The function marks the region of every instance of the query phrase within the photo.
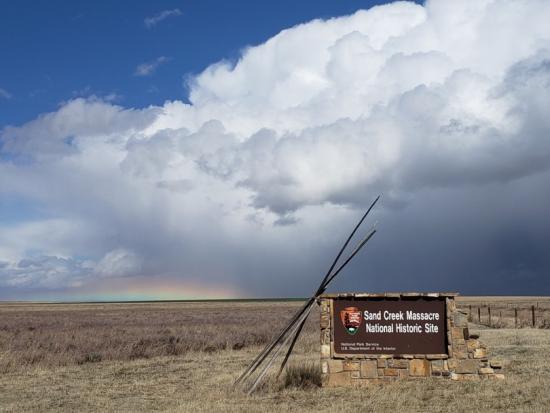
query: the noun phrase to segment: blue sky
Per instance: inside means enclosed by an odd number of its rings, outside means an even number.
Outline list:
[[[334,0],[261,2],[255,1],[134,1],[130,2],[96,1],[22,1],[2,3],[0,17],[0,48],[3,62],[0,66],[0,86],[10,97],[0,97],[0,126],[25,122],[44,112],[55,110],[60,103],[79,96],[114,96],[117,103],[133,107],[161,104],[166,100],[186,100],[188,92],[185,87],[186,77],[200,72],[213,63],[223,59],[236,60],[245,46],[260,44],[283,29],[317,18],[327,18],[351,13],[361,8],[368,8],[383,1]],[[137,65],[153,62],[161,56],[167,60],[148,76],[135,76]],[[157,17],[163,12],[173,12],[153,26],[147,27],[144,19]]]
[[[550,294],[550,222],[547,217],[550,200],[550,90],[550,1],[528,0],[520,4],[503,0],[401,2],[378,4],[370,1],[337,0],[309,2],[196,1],[134,2],[27,1],[3,2],[0,11],[0,299],[102,299],[306,296],[357,219],[378,194],[384,194],[371,219],[379,221],[378,233],[335,284],[335,291],[457,291],[464,294]]]

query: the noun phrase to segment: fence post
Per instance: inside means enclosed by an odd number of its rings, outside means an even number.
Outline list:
[[[516,330],[518,327],[518,312],[517,308],[514,308],[514,312],[515,326]]]
[[[491,320],[491,309],[489,305],[488,308],[488,325],[490,326],[492,325]]]
[[[533,305],[531,306],[532,318],[532,327],[534,328],[536,325],[535,310],[535,306]]]
[[[481,311],[479,306],[478,309],[478,323],[481,324]]]
[[[470,322],[473,321],[472,314],[472,307],[473,306],[469,305],[469,320]]]

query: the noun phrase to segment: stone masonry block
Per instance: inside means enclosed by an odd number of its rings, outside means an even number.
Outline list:
[[[464,360],[459,361],[457,366],[455,372],[459,374],[474,374],[478,372],[478,361],[473,359],[468,359]]]
[[[341,360],[330,359],[332,360],[328,360],[328,365],[329,371],[331,374],[341,372],[344,370],[343,365],[343,361]]]
[[[436,374],[436,373],[440,374],[443,370],[444,369],[444,365],[443,360],[435,360],[431,362],[432,368],[432,374]]]
[[[351,377],[350,372],[342,372],[338,373],[330,374],[327,377],[326,385],[329,387],[332,387],[347,386],[351,385]]]
[[[466,342],[468,350],[468,351],[472,352],[476,349],[480,348],[480,344],[479,340],[475,339],[470,339]]]
[[[429,354],[425,357],[429,360],[438,360],[447,359],[448,357],[448,355],[444,354]]]
[[[479,348],[474,350],[474,358],[477,359],[482,359],[487,357],[487,353],[486,349],[482,348]]]
[[[480,378],[480,376],[476,374],[463,374],[451,373],[451,378],[452,380],[463,381],[478,381]]]
[[[321,344],[331,345],[330,344],[330,330],[328,329],[324,329],[326,330],[321,330]]]
[[[360,369],[361,377],[364,378],[377,378],[378,376],[377,365],[377,361],[375,360],[363,360],[360,365]]]
[[[398,376],[401,380],[401,378],[405,378],[409,376],[409,372],[408,369],[400,369],[398,370],[399,376]]]
[[[392,368],[405,369],[409,367],[409,362],[408,360],[400,359],[389,359],[388,362],[388,367]]]
[[[453,323],[455,327],[468,327],[468,321],[467,314],[465,314],[459,311],[458,311],[453,314]]]
[[[346,371],[359,371],[360,367],[360,363],[357,361],[345,360],[343,363],[343,370]]]
[[[452,327],[451,330],[451,337],[453,341],[462,339],[463,340],[467,338],[464,331],[468,329],[466,329],[462,327]]]
[[[502,362],[498,360],[491,360],[490,362],[490,366],[494,369],[501,369],[502,367]]]
[[[392,368],[388,368],[384,369],[384,376],[389,376],[394,377],[398,376],[398,369]]]
[[[456,312],[456,304],[454,300],[455,299],[452,299],[446,298],[446,302],[447,308],[450,313],[453,313],[455,310]]]
[[[458,364],[458,360],[453,358],[454,359],[451,359],[447,360],[448,365],[448,369],[450,370],[454,370],[456,369]]]
[[[429,360],[421,359],[414,359],[410,361],[410,375],[413,376],[430,376],[431,374],[431,364]]]

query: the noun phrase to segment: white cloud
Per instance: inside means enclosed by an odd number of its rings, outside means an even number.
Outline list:
[[[2,133],[2,150],[11,159],[0,163],[0,194],[15,194],[64,221],[82,222],[82,228],[70,230],[54,249],[45,241],[31,241],[30,234],[15,242],[0,237],[0,260],[14,267],[35,252],[78,262],[94,262],[96,272],[88,276],[177,275],[192,280],[203,278],[237,284],[266,296],[297,274],[321,271],[321,258],[335,241],[320,234],[340,234],[356,214],[352,207],[363,208],[378,192],[385,192],[386,221],[407,215],[409,232],[420,232],[418,255],[445,243],[417,225],[425,225],[425,216],[442,219],[436,233],[448,230],[449,238],[467,250],[471,240],[464,234],[454,240],[469,217],[458,212],[484,198],[477,209],[488,214],[492,200],[519,203],[515,193],[537,194],[537,188],[547,187],[550,167],[550,122],[546,114],[550,105],[550,2],[527,1],[520,7],[509,1],[429,1],[425,6],[400,2],[322,22],[321,19],[287,29],[263,44],[246,50],[234,66],[226,62],[214,64],[190,81],[190,104],[176,101],[139,110],[121,107],[98,99],[73,99],[56,112],[43,115],[19,127],[6,128]],[[487,233],[497,234],[504,224],[518,219],[510,209],[476,225]],[[531,236],[539,237],[544,226],[533,224],[543,216],[543,211],[526,213],[530,222]],[[402,227],[388,225],[386,237],[407,240]],[[34,240],[45,240],[49,233],[48,225],[33,233]],[[480,236],[480,249],[502,244]],[[445,263],[433,266],[427,274],[444,271]],[[537,255],[539,272],[548,263]],[[491,200],[485,199],[484,189],[492,188]],[[392,268],[396,275],[408,271],[404,268]],[[548,200],[547,190],[541,190],[541,198]]]
[[[1,269],[2,273],[0,280],[0,285],[4,287],[21,288],[29,287],[36,288],[43,288],[78,287],[82,285],[82,281],[87,278],[91,270],[87,261],[80,262],[72,259],[53,256],[35,256],[37,257],[24,258],[17,262],[11,265],[6,265]]]
[[[169,57],[161,56],[152,61],[143,63],[138,65],[135,70],[134,75],[137,76],[149,76],[153,74],[158,68],[160,66],[170,61],[171,60]]]
[[[177,9],[168,10],[164,10],[153,16],[145,18],[144,21],[145,26],[149,29],[152,28],[164,20],[170,17],[174,17],[182,15],[182,13],[180,9],[176,8]]]
[[[94,269],[94,271],[102,276],[111,277],[118,277],[134,275],[138,275],[142,265],[140,258],[134,253],[125,249],[121,248],[109,252],[105,255]]]
[[[13,95],[6,90],[2,88],[0,88],[0,98],[9,99],[11,99]]]

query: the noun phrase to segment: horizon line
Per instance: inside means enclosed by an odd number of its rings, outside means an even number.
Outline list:
[[[24,304],[95,304],[110,303],[114,304],[135,303],[151,303],[206,302],[276,302],[305,301],[311,297],[271,297],[249,298],[243,297],[241,298],[205,298],[183,299],[152,299],[130,300],[116,299],[111,300],[107,299],[103,300],[30,300],[0,300],[0,304],[15,304],[19,303]],[[488,294],[480,295],[464,295],[460,294],[456,297],[469,298],[498,297],[503,298],[513,298],[515,299],[524,297],[529,298],[534,298],[549,299],[550,295],[530,295],[526,294],[516,295],[502,295],[496,294],[492,295]]]

